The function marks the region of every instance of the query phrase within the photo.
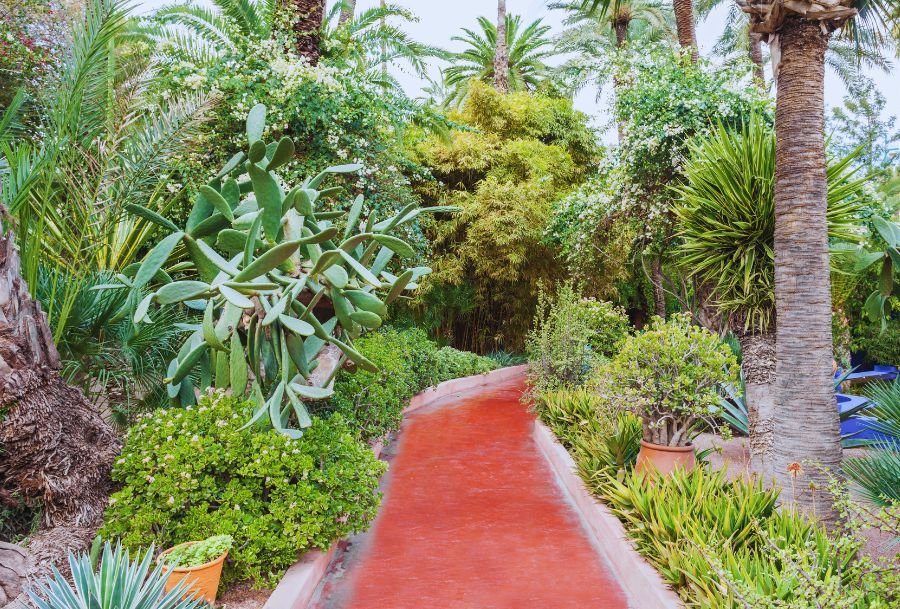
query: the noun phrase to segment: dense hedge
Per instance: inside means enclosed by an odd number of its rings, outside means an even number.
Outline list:
[[[338,414],[326,420],[316,418],[299,441],[273,431],[238,430],[250,415],[251,405],[219,393],[203,398],[196,408],[158,410],[141,418],[128,432],[122,455],[114,466],[113,479],[123,487],[112,496],[101,535],[121,539],[126,547],[135,549],[155,543],[159,548],[220,534],[232,535],[235,543],[223,575],[225,581],[250,579],[259,586],[272,585],[303,552],[315,548],[327,548],[332,541],[365,528],[376,513],[380,500],[378,481],[386,468]]]
[[[498,367],[496,363],[488,358],[446,347],[440,348],[420,329],[385,329],[365,335],[355,343],[360,352],[379,367],[379,372],[372,373],[359,370],[354,373],[342,372],[335,382],[334,395],[321,413],[340,413],[365,441],[377,439],[399,428],[402,411],[412,396],[426,388],[446,380],[488,372]]]

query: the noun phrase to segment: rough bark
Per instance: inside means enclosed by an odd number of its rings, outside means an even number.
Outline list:
[[[653,290],[654,300],[655,314],[665,319],[666,315],[666,307],[664,285],[664,280],[662,268],[662,262],[660,258],[656,257],[651,261],[651,282]]]
[[[678,40],[681,47],[691,49],[692,59],[696,62],[699,56],[695,27],[693,4],[692,0],[673,0],[673,8],[675,13],[677,34]]]
[[[826,160],[824,142],[824,56],[829,37],[816,22],[792,16],[785,20],[780,33],[781,63],[777,78],[775,208],[775,289],[777,314],[776,347],[776,409],[779,414],[774,423],[774,463],[776,478],[783,489],[782,500],[787,505],[793,504],[807,512],[813,512],[828,522],[836,521],[837,516],[827,495],[828,475],[823,469],[835,472],[841,464],[840,426],[832,383],[832,352],[831,298],[827,222]],[[791,476],[789,465],[805,462],[801,473]]]
[[[509,68],[509,62],[507,42],[506,13],[506,4],[505,0],[498,0],[497,9],[497,33],[496,37],[493,69],[494,73],[494,86],[499,92],[504,93],[509,92],[509,80],[508,76]]]
[[[325,0],[282,0],[282,10],[285,12],[283,22],[290,25],[293,35],[294,49],[300,57],[304,59],[312,66],[317,65],[321,56],[321,32],[325,11]]]
[[[27,570],[30,558],[28,553],[21,547],[11,544],[0,542],[0,608],[5,606],[21,595],[26,584],[25,574]]]
[[[621,15],[615,19],[613,24],[615,33],[617,49],[623,49],[627,43],[627,34],[631,18],[627,15]],[[621,146],[624,139],[624,122],[620,120],[617,124],[617,131],[618,141]],[[619,85],[618,76],[614,74],[613,79],[613,89],[617,92]]]
[[[45,316],[37,302],[31,298],[20,272],[20,261],[11,231],[0,239],[0,412],[0,441],[4,454],[0,467],[0,489],[17,493],[27,501],[41,503],[43,507],[42,530],[30,540],[27,575],[46,573],[50,564],[63,560],[67,551],[84,549],[100,524],[110,488],[109,468],[119,451],[119,441],[113,430],[91,407],[81,392],[67,385],[59,375],[60,362]]]
[[[338,25],[343,26],[352,19],[355,13],[356,4],[356,0],[344,0],[340,12],[339,21]]]
[[[740,337],[742,353],[742,368],[745,384],[745,402],[748,411],[749,437],[751,461],[756,471],[761,471],[767,479],[771,479],[773,474],[772,463],[773,430],[775,412],[775,382],[776,376],[775,351],[775,338],[773,334],[752,335],[748,334]]]
[[[748,35],[749,39],[749,52],[750,58],[754,66],[754,78],[760,88],[764,89],[766,85],[765,78],[762,47],[762,36],[761,34],[750,31]]]

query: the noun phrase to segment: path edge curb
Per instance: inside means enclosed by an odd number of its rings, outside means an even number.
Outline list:
[[[263,606],[263,609],[307,609],[337,551],[340,540],[333,543],[327,551],[310,551],[303,555],[300,560],[288,569]],[[521,375],[527,370],[527,364],[494,370],[483,374],[449,380],[428,388],[412,397],[409,404],[401,413],[405,415],[445,398]],[[371,447],[377,458],[380,455],[383,443],[379,442]]]
[[[559,442],[550,429],[539,420],[535,420],[533,431],[534,440],[554,474],[561,489],[577,512],[597,551],[605,561],[628,599],[629,606],[639,609],[684,609],[684,605],[678,596],[664,581],[661,576],[636,550],[628,538],[623,525],[611,511],[591,495],[575,472],[577,467],[570,454]]]

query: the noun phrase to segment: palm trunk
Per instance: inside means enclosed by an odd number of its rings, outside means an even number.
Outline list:
[[[804,511],[814,512],[828,522],[836,522],[837,515],[826,492],[829,481],[827,470],[835,473],[841,464],[840,425],[832,383],[832,323],[827,217],[826,161],[824,145],[824,63],[828,37],[817,22],[791,16],[786,19],[780,33],[781,64],[777,72],[775,210],[775,286],[777,315],[776,348],[776,417],[774,427],[774,463],[776,478],[783,489],[783,503],[794,503]],[[798,475],[796,464],[806,463]]]
[[[509,90],[509,80],[508,76],[509,64],[507,41],[506,14],[506,4],[505,0],[498,0],[497,11],[497,20],[494,62],[494,85],[497,90],[502,93],[507,93]]]
[[[765,76],[763,64],[762,41],[762,35],[751,31],[748,35],[749,39],[749,50],[750,58],[754,66],[754,78],[760,88],[765,89]]]
[[[37,302],[31,298],[20,272],[20,259],[14,244],[14,235],[9,231],[0,241],[0,414],[0,445],[3,455],[0,465],[0,491],[15,492],[29,502],[40,502],[43,509],[43,529],[30,540],[28,561],[24,561],[30,574],[46,572],[49,565],[61,561],[68,550],[80,550],[87,547],[101,521],[110,488],[110,468],[119,451],[119,441],[112,429],[91,407],[80,391],[68,386],[59,375],[60,361],[45,316]],[[4,573],[3,590],[14,589],[14,574]]]
[[[630,18],[624,15],[619,17],[614,21],[614,26],[616,41],[616,48],[620,50],[626,46],[628,29],[630,22]],[[617,131],[618,141],[621,146],[624,138],[624,122],[620,120],[617,124]],[[618,76],[614,74],[613,79],[613,87],[614,91],[618,89],[619,84],[618,80]]]
[[[673,7],[675,15],[678,40],[681,47],[686,48],[691,48],[692,58],[696,62],[699,56],[695,29],[693,5],[692,0],[673,0]]]
[[[742,356],[742,368],[745,384],[745,402],[748,412],[751,462],[755,471],[761,472],[768,481],[773,475],[772,460],[773,429],[775,413],[775,337],[772,333],[761,335],[744,335],[740,337]]]
[[[356,4],[356,0],[343,0],[343,3],[341,7],[338,25],[339,27],[344,25],[352,19],[355,13]]]
[[[281,0],[281,10],[285,12],[283,22],[289,24],[294,34],[293,39],[294,49],[300,57],[304,59],[312,66],[317,65],[321,56],[321,29],[323,22],[325,10],[325,0]]]
[[[662,262],[660,258],[656,256],[651,263],[651,282],[653,289],[655,310],[655,314],[665,320],[666,314],[666,308],[663,273],[662,268]]]

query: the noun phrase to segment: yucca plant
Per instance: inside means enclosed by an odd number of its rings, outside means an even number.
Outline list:
[[[153,547],[142,555],[138,554],[133,561],[128,551],[123,549],[118,542],[114,547],[107,541],[103,548],[99,566],[95,571],[90,554],[69,555],[69,566],[72,574],[71,583],[54,566],[51,577],[36,581],[32,589],[27,592],[30,601],[36,609],[154,609],[199,609],[208,605],[202,600],[186,595],[188,586],[183,582],[168,592],[164,589],[170,575],[163,570],[163,565],[153,566]]]
[[[342,187],[319,188],[328,175],[358,173],[361,165],[335,165],[289,190],[274,171],[292,159],[295,146],[288,136],[267,145],[263,142],[266,110],[260,103],[249,112],[246,125],[249,151],[235,154],[207,185],[200,188],[184,230],[150,210],[136,205],[129,209],[170,232],[140,262],[119,276],[120,284],[108,286],[141,290],[152,284],[158,286],[140,301],[132,318],[136,324],[152,322],[150,306],[183,303],[204,315],[168,367],[167,388],[171,400],[184,406],[195,402],[195,389],[228,388],[237,396],[249,391],[257,409],[248,425],[265,420],[281,432],[296,438],[312,423],[304,401],[329,398],[331,377],[319,379],[321,387],[308,384],[320,353],[327,343],[340,350],[341,359],[370,372],[378,369],[352,345],[362,332],[380,327],[387,314],[387,306],[416,285],[416,281],[431,270],[426,267],[409,268],[396,275],[388,270],[394,256],[408,259],[416,256],[412,246],[390,233],[424,212],[455,211],[448,207],[417,208],[413,203],[391,218],[379,221],[366,210],[363,196],[357,196],[348,212],[317,210],[320,201],[342,191]],[[327,304],[329,318],[318,319]],[[185,278],[171,279],[176,272]]]

